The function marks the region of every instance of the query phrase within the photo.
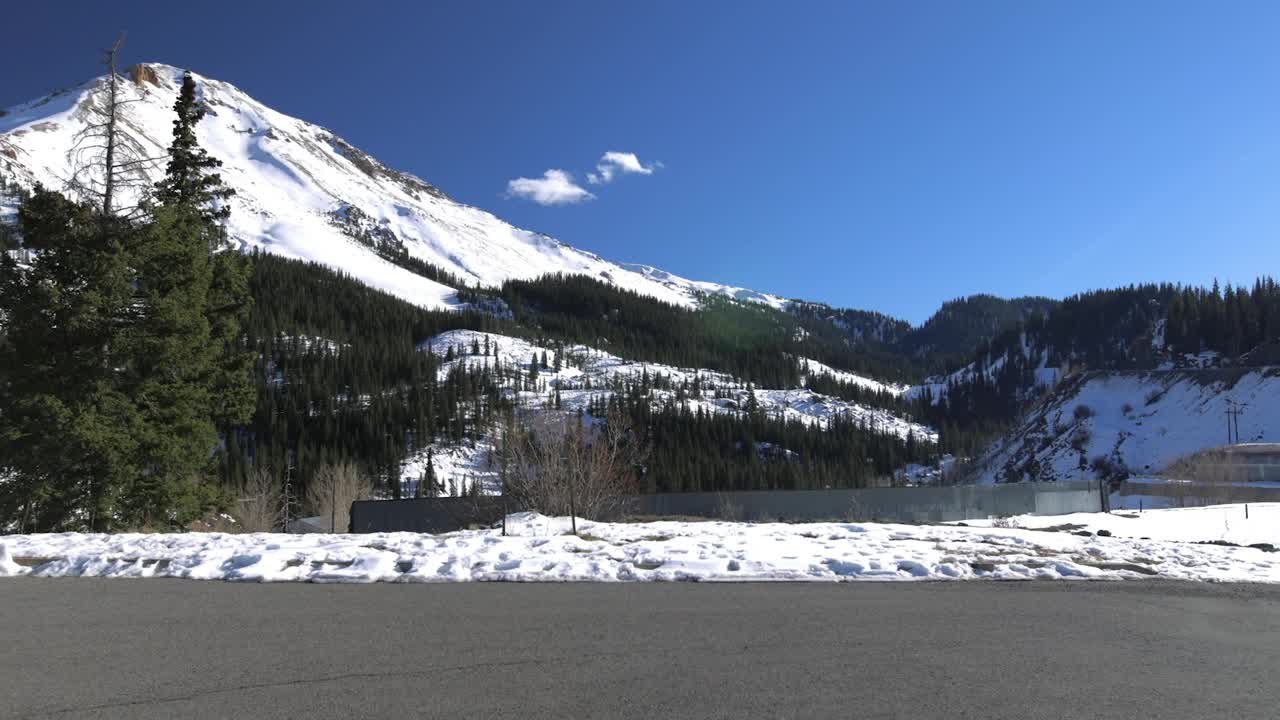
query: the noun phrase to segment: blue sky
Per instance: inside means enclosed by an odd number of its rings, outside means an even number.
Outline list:
[[[99,74],[97,51],[126,29],[125,61],[162,61],[235,83],[270,106],[330,128],[389,164],[417,173],[459,199],[613,259],[652,264],[683,275],[923,320],[944,300],[976,292],[1057,295],[1142,281],[1246,282],[1280,267],[1280,4],[1246,2],[646,2],[274,3],[22,3],[5,12],[11,31],[0,49],[0,106],[12,105]],[[541,179],[549,169],[565,170],[591,199],[548,207],[507,192],[513,178]],[[611,183],[587,182],[608,150],[632,154],[650,174],[616,172]]]

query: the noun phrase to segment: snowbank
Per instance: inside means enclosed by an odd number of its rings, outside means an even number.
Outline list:
[[[1216,581],[1280,582],[1280,555],[1256,549],[1076,535],[1016,529],[850,523],[752,524],[717,522],[663,522],[628,524],[579,522],[580,537],[567,534],[567,519],[523,514],[510,517],[508,538],[493,530],[469,531],[436,536],[402,533],[357,535],[187,534],[53,534],[4,537],[0,558],[7,553],[24,565],[0,562],[0,573],[44,576],[159,577],[253,581],[300,581],[323,582],[791,580],[795,581],[1026,579],[1096,578],[1113,579],[1152,577]]]
[[[1242,503],[1189,508],[1176,508],[1141,511],[1126,510],[1109,513],[1082,513],[1053,516],[1019,516],[998,522],[1008,523],[1027,529],[1072,526],[1092,532],[1105,530],[1118,537],[1187,542],[1208,542],[1221,541],[1244,545],[1264,543],[1280,546],[1280,503],[1248,503]],[[969,526],[990,526],[993,521],[965,521]]]

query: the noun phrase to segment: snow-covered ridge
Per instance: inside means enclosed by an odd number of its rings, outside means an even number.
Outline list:
[[[858,386],[877,393],[885,393],[895,396],[902,395],[910,390],[908,386],[880,381],[853,373],[836,369],[812,359],[804,358],[798,358],[803,372],[810,376],[819,375],[825,375],[839,382],[852,385]]]
[[[519,338],[468,330],[457,330],[439,334],[420,345],[445,359],[439,370],[442,378],[458,365],[518,370],[527,377],[532,366],[537,365],[538,388],[523,391],[522,400],[527,404],[545,403],[558,388],[564,409],[586,407],[593,398],[606,397],[617,381],[633,381],[648,377],[654,385],[649,396],[658,404],[674,400],[684,404],[692,411],[703,410],[714,413],[741,412],[748,406],[748,384],[730,375],[707,369],[680,368],[658,363],[631,361],[585,345],[565,346],[560,357],[554,347],[543,348]],[[906,438],[910,433],[922,442],[936,442],[938,435],[932,428],[909,421],[883,409],[873,408],[807,390],[754,388],[756,402],[764,414],[824,427],[836,416],[866,423],[869,428]],[[847,373],[848,377],[891,391],[893,387]],[[678,399],[678,388],[683,384],[688,388],[685,399]],[[810,365],[810,373],[820,369]],[[821,366],[832,373],[840,372]]]
[[[392,168],[366,154],[325,128],[276,112],[229,83],[196,75],[200,96],[209,111],[197,132],[202,145],[223,163],[222,178],[235,191],[228,231],[238,245],[321,263],[410,302],[429,308],[458,307],[456,289],[420,276],[381,258],[371,244],[398,243],[408,255],[442,268],[470,285],[494,286],[508,279],[527,279],[551,273],[582,274],[673,304],[692,307],[704,292],[783,307],[783,299],[737,287],[690,280],[647,266],[617,264],[544,235],[517,228],[484,210],[457,202],[428,182]],[[76,138],[92,120],[91,108],[100,102],[106,78],[98,78],[73,88],[0,112],[0,170],[27,188],[38,182],[55,189],[64,189],[74,173]],[[120,86],[124,96],[123,129],[143,157],[163,158],[171,140],[173,107],[183,71],[160,63],[136,66]],[[163,174],[164,161],[140,165],[138,180],[150,185]]]

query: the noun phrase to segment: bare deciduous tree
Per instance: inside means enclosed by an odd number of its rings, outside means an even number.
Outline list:
[[[282,500],[280,488],[269,470],[262,467],[255,467],[250,471],[240,492],[233,514],[243,532],[271,532],[276,530],[281,524]]]
[[[320,468],[311,481],[306,495],[312,511],[323,519],[332,522],[331,532],[345,532],[349,526],[351,505],[354,501],[371,497],[373,490],[372,483],[359,473],[358,469],[353,463],[345,462],[334,465],[326,465]]]
[[[117,57],[124,40],[123,33],[105,53],[104,62],[107,72],[101,92],[90,95],[78,111],[87,114],[86,123],[74,138],[71,154],[72,175],[67,181],[68,188],[73,194],[97,207],[106,219],[117,213],[133,216],[139,208],[138,202],[150,185],[146,171],[166,156],[162,149],[150,157],[140,140],[124,131],[129,124],[126,107],[139,99],[126,97],[117,65]],[[131,205],[122,207],[122,196],[127,194]]]
[[[506,493],[518,503],[547,514],[598,519],[620,511],[626,498],[637,491],[639,469],[647,454],[646,448],[624,415],[612,410],[601,423],[584,422],[573,415],[551,411],[528,415],[521,426],[509,425],[503,437],[503,469]]]

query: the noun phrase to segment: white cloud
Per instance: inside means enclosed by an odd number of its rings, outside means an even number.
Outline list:
[[[576,183],[571,173],[558,169],[548,169],[542,178],[516,178],[508,182],[507,196],[525,198],[544,206],[572,204],[594,199],[594,195]]]
[[[587,174],[587,179],[590,184],[605,184],[611,182],[617,174],[634,174],[651,175],[655,169],[662,167],[661,163],[656,162],[646,166],[640,162],[636,154],[617,151],[607,151],[597,163],[596,172]]]

